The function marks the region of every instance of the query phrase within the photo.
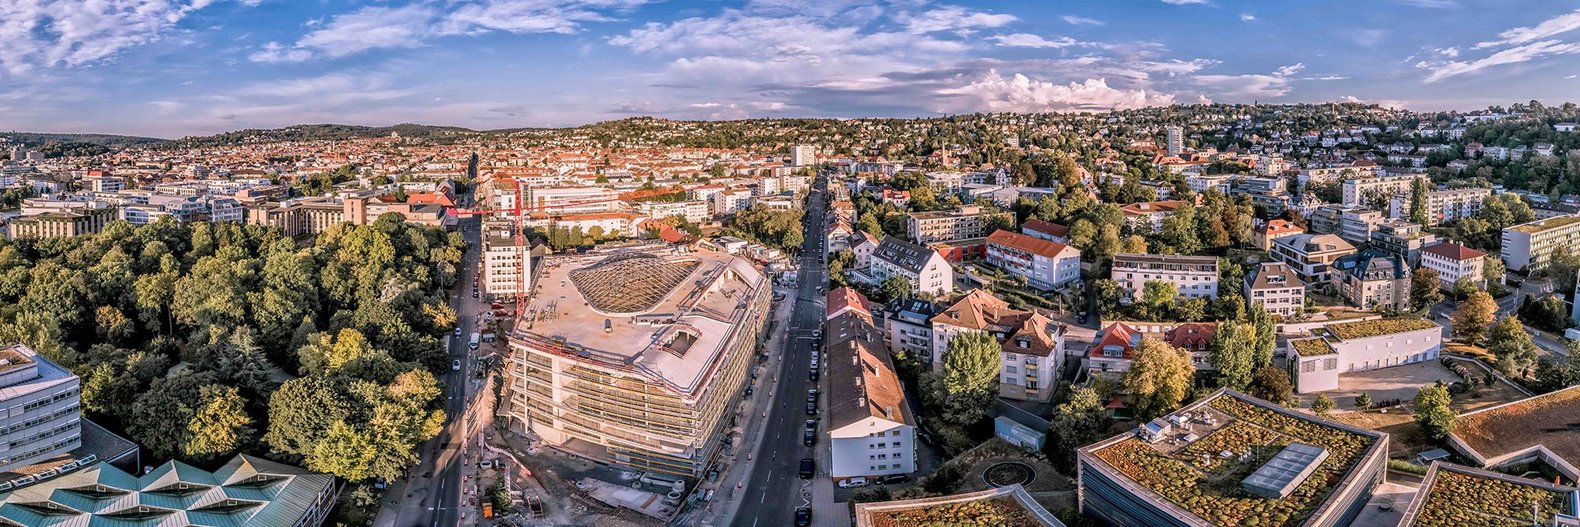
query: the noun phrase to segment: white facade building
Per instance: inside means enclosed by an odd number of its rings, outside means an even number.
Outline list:
[[[1157,281],[1173,283],[1181,297],[1213,299],[1217,297],[1219,274],[1217,257],[1138,254],[1116,254],[1113,259],[1111,278],[1130,295],[1129,300],[1140,301],[1146,281]]]
[[[511,225],[507,222],[490,222],[484,226],[482,236],[483,241],[482,256],[483,269],[482,292],[492,301],[514,301],[518,293],[523,293],[530,290],[530,260],[527,256],[527,248],[517,246],[515,238],[510,231]]]
[[[1298,393],[1312,393],[1339,389],[1339,374],[1365,371],[1437,359],[1442,347],[1442,327],[1431,320],[1409,318],[1371,320],[1333,324],[1317,331],[1315,337],[1290,340],[1288,357],[1295,370],[1295,388]]]
[[[1080,278],[1080,251],[1063,244],[1009,231],[999,230],[987,236],[986,258],[988,264],[1025,279],[1027,284],[1037,289],[1048,290],[1059,288]]]

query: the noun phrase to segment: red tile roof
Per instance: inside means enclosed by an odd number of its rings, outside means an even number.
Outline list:
[[[1484,257],[1486,253],[1455,243],[1449,242],[1445,242],[1423,248],[1422,251],[1454,260],[1464,260]]]
[[[1057,258],[1066,249],[1065,245],[1052,241],[1004,230],[997,230],[987,237],[988,244],[995,244],[1004,246],[1049,258]]]
[[[832,318],[847,310],[856,310],[871,316],[871,311],[867,306],[869,301],[858,292],[848,287],[842,287],[829,291],[826,295],[826,318]]]
[[[1064,225],[1049,222],[1032,218],[1034,219],[1027,219],[1022,225],[1022,232],[1030,231],[1034,231],[1060,237],[1065,237],[1068,235],[1069,227]]]

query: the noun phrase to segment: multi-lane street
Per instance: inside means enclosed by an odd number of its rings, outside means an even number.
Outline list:
[[[798,479],[799,460],[814,457],[814,448],[802,445],[802,431],[805,420],[804,405],[806,390],[817,384],[809,381],[809,361],[814,349],[814,332],[820,329],[824,314],[822,302],[827,282],[823,228],[827,203],[827,178],[819,177],[814,184],[807,203],[804,225],[805,239],[799,261],[798,294],[789,325],[773,405],[768,412],[768,425],[756,451],[754,464],[746,478],[742,505],[732,524],[739,527],[781,526],[793,525],[795,508],[809,504],[811,480]],[[825,478],[826,468],[819,466],[817,478]],[[814,510],[814,514],[837,514],[830,510]],[[821,439],[816,445],[827,444]]]
[[[451,305],[458,315],[459,335],[451,331],[445,338],[451,361],[460,360],[460,371],[448,371],[439,378],[446,386],[444,408],[448,419],[440,434],[422,445],[418,464],[409,470],[407,479],[392,483],[383,508],[374,520],[377,527],[429,527],[452,526],[461,524],[463,481],[462,475],[465,414],[468,400],[473,396],[471,373],[475,366],[468,356],[470,335],[477,326],[477,314],[489,304],[472,296],[472,284],[478,273],[480,238],[480,222],[476,219],[462,219],[460,230],[469,245],[461,266],[461,277],[451,293]]]

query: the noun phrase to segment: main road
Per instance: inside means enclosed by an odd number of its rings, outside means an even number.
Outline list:
[[[480,222],[476,219],[462,219],[458,228],[468,243],[457,284],[451,291],[451,306],[457,314],[461,333],[447,332],[446,341],[450,361],[460,361],[460,371],[447,370],[439,379],[444,383],[446,400],[443,406],[448,420],[439,435],[420,446],[418,464],[409,470],[406,479],[392,483],[384,504],[374,522],[377,527],[435,527],[460,525],[462,510],[476,510],[473,506],[463,509],[462,488],[463,445],[468,436],[460,429],[467,424],[462,417],[472,396],[471,373],[475,367],[469,356],[470,333],[477,330],[477,314],[489,304],[472,297],[471,285],[477,276],[481,241]]]
[[[823,296],[827,282],[825,233],[828,179],[821,175],[815,180],[808,199],[803,227],[805,237],[799,258],[798,293],[787,334],[788,338],[783,350],[780,378],[776,385],[775,402],[768,412],[768,426],[756,452],[754,465],[746,478],[742,505],[733,522],[738,527],[773,527],[793,525],[795,508],[808,504],[804,492],[810,489],[810,480],[798,479],[799,459],[814,457],[813,448],[802,445],[803,424],[807,417],[804,412],[805,391],[816,386],[809,378],[810,358],[813,351],[814,331],[820,329],[824,317]],[[835,511],[814,511],[814,514],[839,514]],[[826,473],[826,467],[818,467],[819,475]],[[820,428],[820,435],[826,436],[826,431]]]

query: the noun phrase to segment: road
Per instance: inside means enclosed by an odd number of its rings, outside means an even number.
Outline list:
[[[480,225],[478,219],[463,219],[459,228],[469,245],[461,266],[461,276],[456,287],[451,292],[451,305],[458,316],[458,324],[463,330],[460,335],[447,334],[446,340],[451,360],[460,360],[461,371],[449,371],[439,378],[445,385],[445,409],[447,421],[439,435],[423,444],[419,450],[419,463],[408,471],[408,479],[392,483],[383,507],[375,519],[375,526],[412,527],[452,526],[461,524],[462,464],[463,424],[460,418],[466,409],[474,383],[469,381],[474,365],[468,354],[470,334],[476,326],[477,314],[488,305],[471,295],[471,285],[478,272],[477,264],[480,251]]]
[[[820,176],[814,184],[807,204],[804,226],[805,239],[799,261],[797,301],[786,334],[789,338],[784,349],[773,405],[769,410],[769,424],[755,454],[754,465],[745,480],[742,508],[732,524],[741,527],[775,527],[793,524],[795,508],[807,504],[811,481],[798,479],[799,460],[814,456],[813,447],[802,446],[802,432],[806,418],[804,404],[807,389],[815,386],[808,380],[814,330],[820,330],[824,314],[822,300],[827,283],[824,229],[828,182],[826,176]],[[814,520],[817,514],[840,514],[836,511],[814,511]],[[818,467],[819,477],[825,477],[827,467]],[[827,431],[819,429],[825,439]]]
[[[1509,294],[1495,300],[1498,306],[1495,316],[1499,319],[1515,314],[1525,297],[1532,295],[1542,295],[1550,293],[1551,286],[1546,280],[1525,280]],[[1567,344],[1561,335],[1555,335],[1526,326],[1527,332],[1531,334],[1534,342],[1543,354],[1552,354],[1560,357],[1568,355]],[[1444,337],[1452,337],[1452,326],[1451,313],[1458,307],[1458,303],[1452,300],[1445,300],[1431,307],[1428,314],[1432,319],[1444,327]]]

